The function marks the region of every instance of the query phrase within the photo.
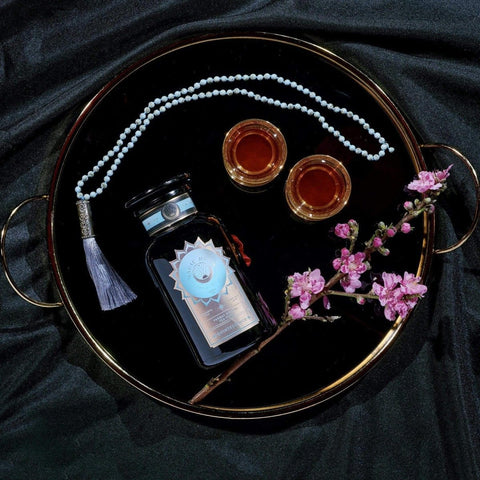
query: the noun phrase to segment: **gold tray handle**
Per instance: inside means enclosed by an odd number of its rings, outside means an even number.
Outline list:
[[[24,206],[34,201],[44,200],[48,200],[49,196],[47,195],[42,195],[38,196],[32,197],[25,200],[12,210],[3,227],[0,233],[0,251],[1,259],[5,275],[9,283],[15,292],[24,300],[33,305],[45,308],[54,308],[63,306],[62,302],[43,302],[32,298],[23,292],[21,290],[16,284],[10,272],[6,257],[6,250],[5,246],[6,242],[6,237],[10,222],[17,212]]]
[[[475,184],[476,200],[476,206],[475,211],[470,228],[468,230],[456,243],[448,247],[440,249],[434,249],[433,253],[439,254],[443,254],[451,252],[463,245],[471,236],[475,230],[479,220],[480,210],[479,206],[480,204],[480,186],[477,174],[474,168],[468,159],[457,149],[448,145],[442,144],[424,144],[420,145],[420,149],[437,148],[446,149],[460,159],[467,168]]]

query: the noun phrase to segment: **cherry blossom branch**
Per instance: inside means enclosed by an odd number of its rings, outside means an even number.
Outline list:
[[[334,290],[325,290],[323,293],[324,295],[329,296],[331,295],[336,296],[348,297],[357,299],[365,299],[378,300],[379,298],[378,296],[373,294],[367,293],[350,293]]]
[[[420,172],[415,180],[408,184],[407,188],[422,194],[422,198],[403,203],[406,212],[396,224],[388,226],[382,222],[379,223],[373,236],[365,243],[364,251],[354,253],[359,231],[358,223],[352,219],[346,224],[338,224],[335,228],[335,232],[338,237],[350,240],[349,248],[342,249],[342,256],[332,262],[337,271],[326,283],[318,269],[301,274],[296,273],[288,278],[288,287],[285,293],[285,309],[282,319],[274,333],[262,341],[255,347],[240,355],[226,370],[209,380],[206,385],[189,400],[189,404],[196,404],[229,379],[231,375],[264,349],[272,341],[297,320],[315,320],[325,322],[332,322],[341,317],[315,315],[309,307],[323,297],[325,309],[331,308],[327,296],[338,296],[355,298],[358,303],[363,303],[366,299],[377,300],[385,307],[385,315],[387,319],[394,320],[397,314],[404,318],[426,291],[426,286],[419,284],[420,279],[406,271],[403,277],[387,272],[382,273],[383,285],[374,282],[371,291],[367,293],[354,292],[361,284],[359,280],[360,275],[370,268],[369,262],[373,253],[377,252],[383,255],[389,255],[389,250],[385,248],[385,243],[398,232],[407,233],[411,231],[410,222],[424,212],[432,213],[437,197],[446,189],[446,179],[449,175],[450,166],[446,170],[431,172]],[[331,290],[339,282],[345,291]],[[299,303],[291,306],[291,299],[299,297]]]

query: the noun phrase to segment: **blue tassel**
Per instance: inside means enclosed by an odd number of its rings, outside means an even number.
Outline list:
[[[77,202],[77,207],[80,223],[82,237],[88,271],[94,283],[101,309],[105,311],[112,310],[129,303],[137,298],[133,292],[118,274],[112,267],[99,247],[95,238],[91,216],[91,211],[89,202],[85,200],[81,200]]]

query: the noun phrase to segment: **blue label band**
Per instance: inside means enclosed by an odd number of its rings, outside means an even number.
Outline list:
[[[142,223],[147,232],[150,234],[156,233],[161,230],[196,212],[196,208],[192,200],[188,194],[183,194],[174,198],[149,212],[149,214],[142,219]]]

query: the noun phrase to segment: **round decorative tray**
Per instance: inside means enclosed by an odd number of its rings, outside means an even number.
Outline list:
[[[191,172],[193,196],[198,209],[219,216],[231,232],[241,239],[252,262],[246,272],[277,318],[282,315],[287,275],[319,267],[326,279],[335,273],[331,262],[343,245],[331,232],[336,223],[356,219],[365,235],[370,235],[378,221],[397,221],[404,196],[403,187],[425,166],[419,145],[403,116],[388,96],[370,78],[338,56],[314,44],[283,36],[267,34],[241,34],[228,36],[209,36],[171,46],[126,70],[104,88],[87,104],[66,140],[53,177],[49,201],[49,240],[51,261],[63,303],[79,331],[91,347],[115,372],[146,394],[170,406],[208,416],[235,418],[256,418],[286,414],[318,404],[351,386],[377,362],[396,338],[407,320],[388,321],[371,305],[360,307],[350,299],[332,298],[332,314],[342,317],[331,324],[312,321],[296,322],[199,404],[191,405],[188,401],[217,371],[199,370],[159,293],[146,272],[144,254],[150,240],[137,220],[123,206],[129,198],[182,172]],[[85,264],[74,197],[76,182],[113,146],[122,130],[136,119],[150,101],[210,76],[273,73],[301,84],[331,102],[361,115],[384,136],[395,150],[377,161],[369,161],[349,150],[310,116],[241,96],[220,96],[179,105],[155,120],[125,157],[104,193],[93,201],[96,238],[108,259],[139,297],[131,304],[109,312],[101,312]],[[222,145],[226,134],[236,123],[249,118],[265,119],[280,129],[289,148],[285,167],[275,180],[261,191],[246,191],[231,181],[222,161]],[[330,219],[314,223],[302,222],[292,216],[284,197],[284,185],[290,169],[302,158],[316,154],[333,156],[342,162],[350,174],[352,188],[347,207]],[[418,219],[414,233],[391,240],[391,256],[376,258],[375,271],[413,272],[425,279],[433,249],[433,216]],[[325,116],[343,135],[373,151],[379,147],[365,130],[346,116],[326,111]],[[247,88],[286,102],[307,101],[296,92],[272,81],[251,82]]]

